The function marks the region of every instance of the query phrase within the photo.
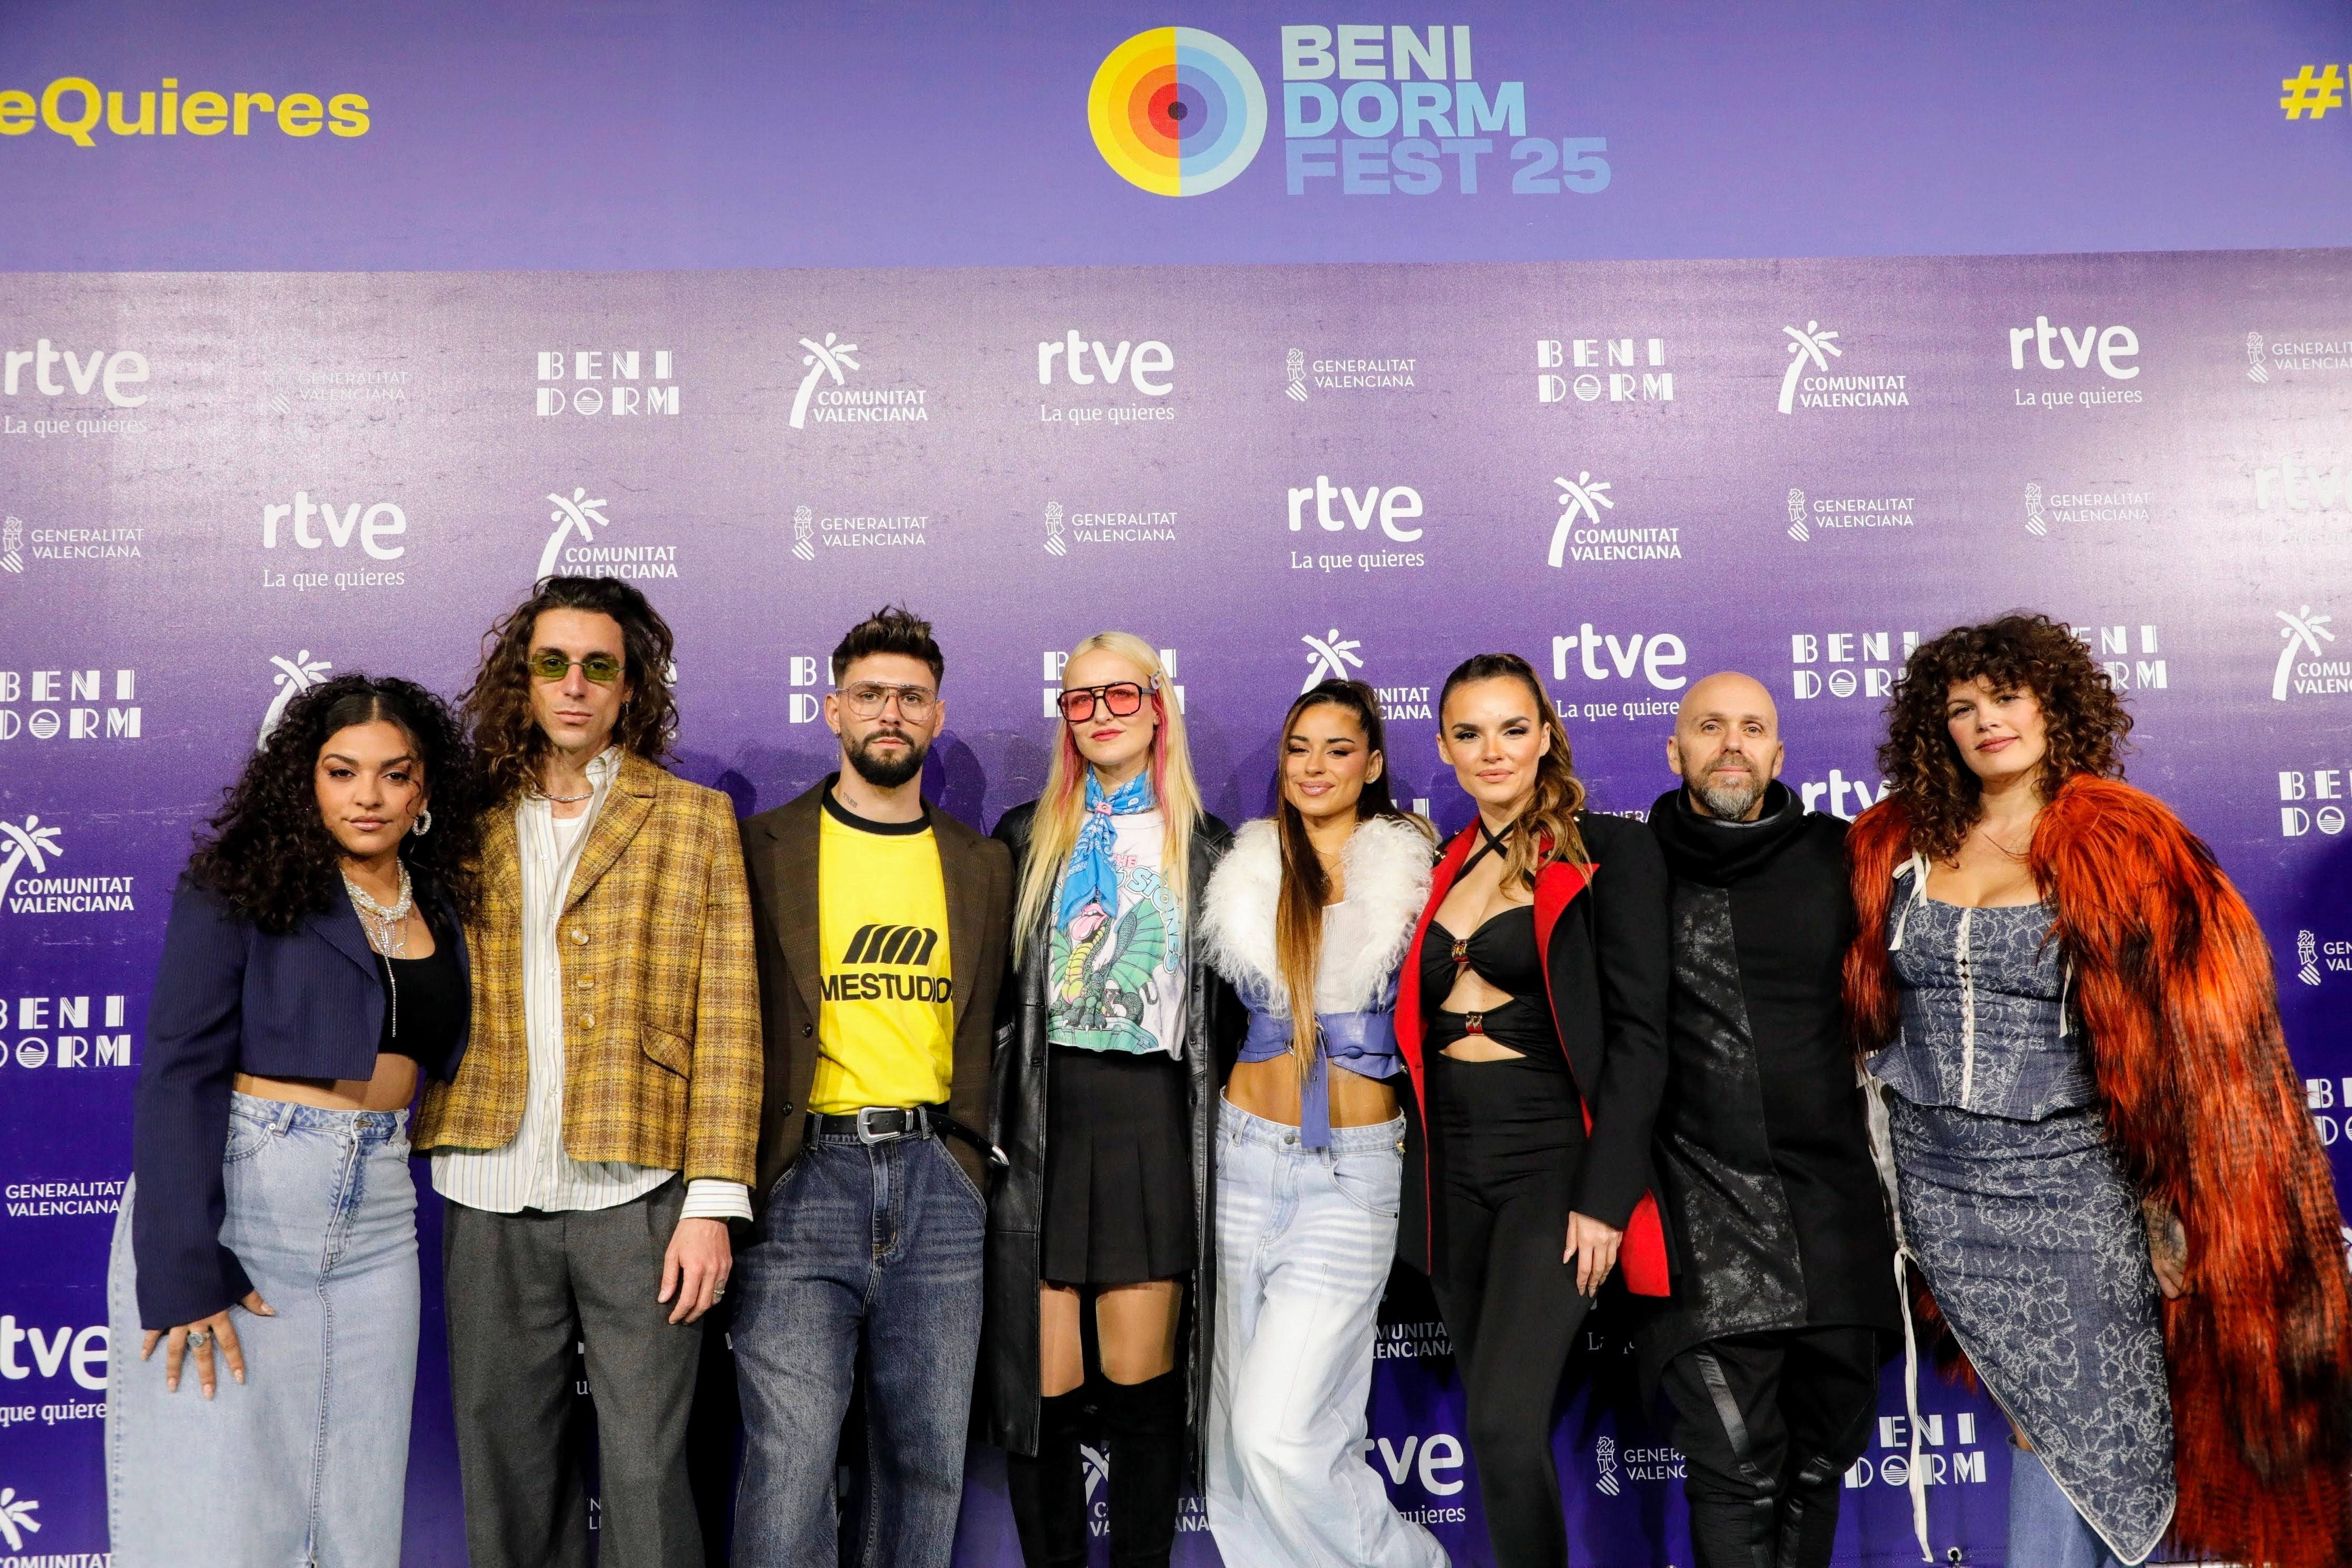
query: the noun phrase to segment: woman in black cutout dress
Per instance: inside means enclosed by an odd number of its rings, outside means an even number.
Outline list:
[[[1666,1293],[1666,1239],[1649,1193],[1651,1130],[1664,1088],[1669,973],[1667,876],[1655,839],[1638,823],[1585,812],[1566,736],[1530,666],[1514,655],[1481,655],[1451,673],[1441,695],[1440,750],[1480,814],[1448,847],[1402,977],[1396,1023],[1419,1110],[1408,1144],[1400,1254],[1430,1275],[1466,1388],[1469,1436],[1491,1542],[1498,1568],[1559,1568],[1569,1561],[1559,1481],[1550,1445],[1554,1394],[1586,1313],[1604,1279],[1621,1265],[1634,1293]]]

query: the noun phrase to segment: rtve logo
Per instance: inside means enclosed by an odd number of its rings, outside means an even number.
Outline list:
[[[334,502],[313,502],[306,490],[297,489],[292,503],[265,503],[261,510],[262,548],[278,548],[280,524],[290,521],[290,538],[303,550],[317,550],[331,544],[339,551],[349,546],[356,535],[365,553],[379,561],[397,560],[404,554],[405,545],[385,545],[384,540],[404,534],[408,524],[401,507],[386,500],[373,503],[348,502],[339,514]],[[323,524],[324,537],[313,529],[313,522]]]
[[[133,1039],[127,1025],[127,996],[116,994],[95,999],[89,996],[23,996],[14,1001],[0,997],[0,1031],[26,1031],[12,1041],[0,1037],[0,1067],[11,1062],[26,1069],[52,1066],[61,1069],[133,1066]],[[93,999],[103,1004],[97,1010],[98,1024],[92,1025]]]
[[[0,359],[0,394],[12,398],[21,395],[24,369],[33,367],[32,390],[39,395],[55,398],[71,393],[85,397],[96,387],[114,407],[141,407],[147,400],[146,393],[132,394],[123,389],[147,382],[151,373],[148,360],[137,351],[92,349],[86,357],[56,347],[44,336],[29,350],[8,349]],[[66,380],[60,383],[56,373],[63,366]]]
[[[54,1378],[65,1372],[83,1389],[98,1391],[105,1389],[110,1338],[108,1326],[101,1324],[75,1329],[65,1325],[46,1335],[39,1328],[19,1328],[16,1316],[0,1314],[0,1378],[18,1382],[31,1377]],[[19,1360],[19,1348],[29,1343],[32,1353],[31,1366]]]
[[[111,701],[124,706],[69,706],[73,703],[98,703],[108,688],[101,669],[17,671],[0,669],[0,742],[26,735],[43,742],[63,734],[68,739],[141,739],[142,710],[135,705],[136,670],[112,670]],[[30,711],[20,710],[16,704],[30,700]]]
[[[677,416],[680,392],[675,379],[672,350],[611,349],[539,352],[536,415],[548,417],[570,413],[588,416]],[[650,358],[650,378],[644,374]]]
[[[1687,676],[1665,672],[1679,668],[1687,661],[1684,640],[1672,633],[1634,634],[1622,641],[1617,636],[1597,634],[1592,623],[1587,622],[1574,634],[1551,637],[1554,679],[1566,681],[1570,671],[1570,654],[1580,651],[1580,668],[1586,679],[1598,681],[1611,678],[1611,670],[1601,662],[1604,650],[1616,676],[1631,679],[1637,670],[1651,687],[1660,690],[1678,690],[1687,683]]]
[[[1563,402],[1571,393],[1580,402],[1610,401],[1674,401],[1674,374],[1662,368],[1666,363],[1665,339],[1655,337],[1641,340],[1628,337],[1605,339],[1536,340],[1538,402],[1544,404]],[[1573,378],[1551,372],[1578,371]]]
[[[1340,532],[1351,522],[1358,531],[1367,530],[1376,518],[1388,538],[1403,543],[1420,540],[1425,530],[1399,528],[1399,522],[1423,516],[1423,498],[1411,486],[1368,486],[1360,496],[1349,486],[1334,487],[1327,475],[1318,474],[1313,486],[1287,488],[1287,517],[1289,531],[1302,531],[1304,509],[1310,500],[1315,504],[1315,519],[1326,531]],[[1334,516],[1331,503],[1337,499],[1344,503],[1346,517]]]
[[[2086,368],[2095,356],[2101,373],[2113,380],[2131,380],[2140,374],[2140,367],[2118,363],[2137,357],[2140,346],[2135,332],[2127,326],[2085,326],[2078,335],[2073,327],[2053,326],[2047,315],[2037,315],[2034,326],[2008,329],[2012,370],[2022,371],[2027,368],[2027,349],[2032,347],[2038,365],[2047,371]],[[2065,355],[2062,358],[2055,348],[2063,341]]]
[[[1134,343],[1123,339],[1110,351],[1101,340],[1083,340],[1078,329],[1069,329],[1064,338],[1038,342],[1037,376],[1040,386],[1054,385],[1057,365],[1071,385],[1117,384],[1123,379],[1138,392],[1150,396],[1164,396],[1172,391],[1172,381],[1165,379],[1171,372],[1176,359],[1169,344],[1154,339]],[[1087,368],[1089,357],[1094,369]]]

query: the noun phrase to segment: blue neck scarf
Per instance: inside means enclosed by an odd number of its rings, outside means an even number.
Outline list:
[[[1148,768],[1106,796],[1097,774],[1089,768],[1086,786],[1085,813],[1062,886],[1057,904],[1056,925],[1066,927],[1090,903],[1098,904],[1108,917],[1118,913],[1118,876],[1114,857],[1117,832],[1112,817],[1153,810],[1156,805]]]

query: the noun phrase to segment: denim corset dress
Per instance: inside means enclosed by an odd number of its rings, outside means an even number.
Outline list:
[[[1933,901],[1916,880],[1896,897],[1887,941],[1900,984],[1900,1036],[1867,1064],[1889,1095],[1887,1129],[1906,1249],[1980,1377],[2072,1501],[2124,1563],[2143,1562],[2168,1528],[2175,1502],[2169,1403],[2154,1277],[2137,1193],[2105,1140],[2104,1108],[2067,996],[2069,977],[2047,904],[1970,909]]]

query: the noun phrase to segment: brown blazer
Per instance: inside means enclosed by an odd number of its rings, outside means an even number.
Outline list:
[[[761,1110],[754,1206],[761,1206],[803,1144],[806,1110],[819,1054],[815,1036],[821,979],[818,874],[821,801],[834,781],[830,776],[800,797],[742,823],[743,858],[751,883],[765,1037],[765,1089]],[[1003,847],[932,807],[930,820],[940,857],[947,907],[954,1018],[950,1116],[982,1136],[990,1136],[992,1052],[997,994],[1006,968],[1013,895],[1011,859]],[[947,1147],[985,1191],[985,1160],[964,1141],[950,1138]]]
[[[624,758],[579,856],[560,926],[565,1010],[564,1150],[575,1161],[613,1161],[747,1184],[752,1180],[760,1089],[759,1017],[751,917],[733,809],[724,795],[681,780],[634,753]],[[414,1139],[415,1148],[495,1149],[518,1134],[529,1077],[523,1005],[522,879],[514,812],[492,812],[485,831],[480,914],[467,929],[472,957],[473,1037],[454,1082],[427,1089]]]

